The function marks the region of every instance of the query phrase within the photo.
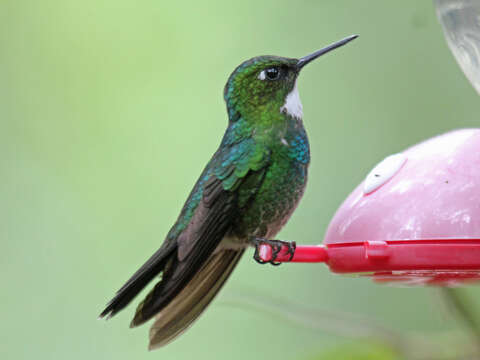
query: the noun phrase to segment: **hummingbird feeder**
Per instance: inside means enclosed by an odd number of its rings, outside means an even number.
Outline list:
[[[353,274],[372,277],[374,281],[415,285],[455,286],[480,280],[480,129],[465,129],[451,132],[420,143],[402,152],[388,157],[374,167],[364,180],[348,197],[336,212],[327,229],[323,245],[311,246],[298,245],[290,262],[325,262],[334,273]],[[266,261],[271,260],[272,248],[262,244],[259,255]],[[283,246],[275,261],[286,262],[291,257]]]

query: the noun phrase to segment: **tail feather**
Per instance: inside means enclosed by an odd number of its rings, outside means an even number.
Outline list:
[[[176,242],[166,244],[156,251],[138,271],[118,290],[114,298],[110,301],[102,312],[99,317],[102,318],[106,316],[111,317],[113,316],[129,304],[133,299],[154,277],[161,273],[177,247]]]
[[[149,349],[152,350],[160,347],[166,345],[189,328],[189,327],[206,308],[221,288],[231,273],[241,257],[243,250],[224,250],[215,253],[210,256],[202,267],[188,283],[155,317],[155,321],[150,330],[150,338]]]

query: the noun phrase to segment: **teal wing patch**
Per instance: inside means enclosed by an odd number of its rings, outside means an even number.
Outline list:
[[[249,138],[219,149],[208,165],[199,181],[200,185],[198,189],[194,191],[191,197],[196,199],[195,204],[189,204],[189,200],[185,206],[193,208],[187,224],[178,236],[177,240],[178,246],[178,256],[180,260],[185,259],[195,246],[207,246],[206,242],[214,242],[216,247],[228,230],[236,212],[247,203],[250,198],[255,194],[260,185],[270,158],[269,150],[263,146],[256,144],[253,139]],[[211,226],[217,229],[226,229],[223,233],[213,231],[217,234],[213,238],[205,235],[212,232]],[[242,192],[236,191],[242,183]]]
[[[266,166],[269,160],[270,156],[269,150],[264,146],[256,144],[252,139],[248,139],[236,144],[228,151],[224,153],[215,161],[213,175],[222,181],[223,190],[231,191],[235,190],[249,172],[259,171]]]

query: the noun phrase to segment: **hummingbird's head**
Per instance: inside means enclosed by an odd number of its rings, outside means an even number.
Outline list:
[[[339,47],[356,38],[358,35],[353,35],[299,59],[274,56],[263,56],[255,57],[244,62],[236,68],[230,76],[224,90],[224,97],[229,115],[230,121],[235,121],[242,117],[248,121],[269,122],[281,112],[296,119],[302,119],[302,106],[296,85],[297,78],[302,68],[311,61],[332,50]]]

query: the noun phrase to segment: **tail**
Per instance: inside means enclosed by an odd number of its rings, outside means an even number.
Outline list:
[[[150,334],[149,351],[165,345],[172,341],[190,327],[191,325],[206,308],[221,288],[235,267],[241,257],[243,250],[224,250],[212,254],[206,261],[201,268],[178,294],[164,307],[155,315],[155,321],[150,330]],[[136,315],[142,311],[142,304],[140,304]],[[137,325],[132,321],[133,326]]]
[[[220,289],[238,262],[244,250],[223,250],[208,254],[205,260],[201,262],[202,256],[190,257],[182,262],[178,260],[176,242],[161,247],[126,283],[117,293],[115,297],[109,302],[100,317],[111,317],[127,306],[136,295],[156,276],[160,273],[162,278],[138,306],[134,318],[131,323],[131,328],[144,323],[155,316],[155,321],[150,331],[150,340],[149,349],[155,349],[168,343],[186,330],[208,305]]]

